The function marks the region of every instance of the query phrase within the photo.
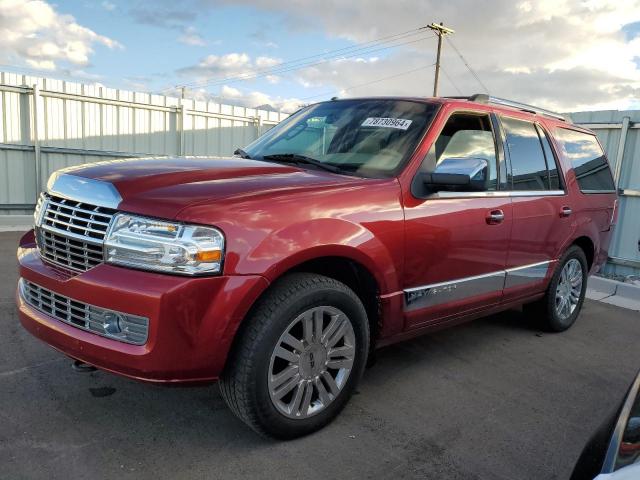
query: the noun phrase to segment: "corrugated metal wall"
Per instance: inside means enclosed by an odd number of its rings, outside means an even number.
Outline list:
[[[160,155],[230,155],[235,148],[244,146],[288,115],[281,113],[201,101],[183,100],[172,97],[113,89],[105,87],[0,72],[0,214],[30,212],[38,191],[42,188],[53,171],[67,166],[121,157]]]
[[[605,273],[624,275],[640,274],[640,111],[598,111],[596,112],[582,112],[570,114],[573,121],[593,129],[597,134],[606,151],[613,170],[620,193],[619,216],[609,253],[611,258],[606,268]]]

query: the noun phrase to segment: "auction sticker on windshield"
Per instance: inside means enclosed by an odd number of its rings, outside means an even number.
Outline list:
[[[394,118],[368,117],[360,126],[365,126],[382,127],[399,129],[403,130],[407,130],[411,124],[413,120]]]

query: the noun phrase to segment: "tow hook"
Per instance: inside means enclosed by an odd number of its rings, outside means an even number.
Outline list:
[[[87,373],[92,372],[98,370],[95,366],[85,363],[79,360],[74,360],[72,363],[72,369],[77,372],[83,373]]]

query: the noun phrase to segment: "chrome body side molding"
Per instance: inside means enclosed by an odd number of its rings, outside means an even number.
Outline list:
[[[508,288],[530,284],[544,279],[555,260],[551,260],[498,271],[476,276],[468,277],[445,282],[415,287],[403,290],[405,299],[405,309],[420,309],[457,301],[474,296],[501,291]]]
[[[122,200],[121,196],[113,184],[98,180],[76,176],[71,174],[59,172],[55,172],[50,178],[47,185],[47,189],[50,194],[75,201],[108,208],[116,209]]]
[[[505,278],[504,289],[533,283],[545,278],[552,264],[552,261],[544,261],[544,262],[507,269]]]
[[[457,280],[413,288],[405,290],[405,304],[413,309],[430,307],[463,299],[468,297],[492,292],[502,290],[504,284],[505,270],[484,275],[469,277]]]

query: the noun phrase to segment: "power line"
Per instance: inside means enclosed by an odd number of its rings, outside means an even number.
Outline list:
[[[426,38],[426,36],[419,39],[378,48],[372,50],[352,52],[348,55],[342,55],[328,58],[314,62],[310,62],[292,66],[287,68],[280,69],[278,68],[253,75],[241,75],[225,79],[206,81],[197,87],[212,86],[217,86],[229,83],[234,83],[264,77],[271,75],[281,75],[285,73],[291,72],[305,68],[313,67],[327,63],[338,58],[341,59],[353,58],[365,54],[369,54],[414,43],[420,42]]]
[[[409,41],[391,44],[392,45],[378,46],[385,44],[373,45],[368,47],[350,51],[347,55],[333,55],[317,61],[302,63],[297,64],[282,68],[280,64],[269,69],[264,69],[260,71],[255,71],[254,74],[241,74],[236,76],[228,77],[216,80],[208,80],[199,84],[190,84],[196,87],[212,86],[216,86],[228,83],[232,83],[249,80],[271,75],[277,75],[314,66],[323,64],[335,59],[344,59],[351,58],[365,54],[369,54],[405,45],[416,43],[421,41],[428,37],[428,35],[424,35],[417,39]]]
[[[431,63],[433,64],[426,65],[392,75],[384,77],[371,81],[360,84],[354,85],[341,89],[332,90],[332,91],[307,97],[300,98],[300,100],[307,100],[320,97],[329,95],[333,93],[337,93],[343,91],[348,91],[365,86],[376,83],[408,74],[431,67],[435,65],[435,63]]]
[[[382,44],[398,40],[421,33],[427,27],[420,27],[395,34],[382,37],[366,42],[308,56],[283,62],[268,68],[260,69],[252,69],[235,76],[232,76],[220,79],[212,79],[205,81],[198,81],[184,84],[184,86],[196,86],[200,84],[205,84],[210,82],[225,81],[237,78],[242,78],[247,75],[265,72],[288,65],[295,64],[315,58],[326,56],[331,54],[332,57],[338,56],[342,52],[352,53],[356,50],[361,50],[376,46],[377,43]]]
[[[457,53],[461,60],[477,81],[481,86],[484,89],[485,93],[489,93],[489,89],[486,86],[481,80],[475,71],[471,67],[467,61],[459,50],[450,38],[447,38],[447,40],[452,47]]]
[[[445,76],[457,92],[458,94],[462,96],[464,95],[460,89],[449,75],[445,69],[441,65],[441,69]]]

